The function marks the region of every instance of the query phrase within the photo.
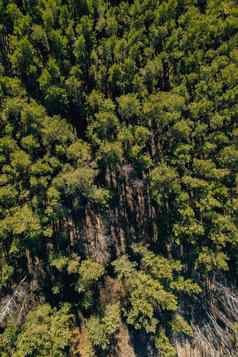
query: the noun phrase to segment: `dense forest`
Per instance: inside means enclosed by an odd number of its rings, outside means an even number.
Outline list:
[[[0,357],[62,357],[66,356],[97,357],[187,357],[234,357],[238,355],[238,220],[238,4],[236,0],[0,0]]]

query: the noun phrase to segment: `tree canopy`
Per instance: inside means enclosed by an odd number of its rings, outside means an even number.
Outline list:
[[[86,353],[87,357],[116,355],[115,348],[118,331],[125,324],[133,336],[144,336],[155,354],[165,357],[176,356],[175,339],[182,336],[191,337],[201,301],[206,301],[215,282],[237,287],[238,229],[238,4],[236,0],[109,0],[0,0],[0,329],[0,355],[5,356],[68,356]],[[1,309],[22,278],[28,295],[34,297],[23,310],[28,312],[14,323],[15,313],[1,321]],[[80,344],[83,334],[86,347]]]

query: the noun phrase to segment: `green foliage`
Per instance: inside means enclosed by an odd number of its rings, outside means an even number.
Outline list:
[[[190,326],[184,319],[181,315],[177,314],[174,319],[171,325],[172,325],[172,330],[174,334],[183,333],[189,336],[192,336],[193,332],[192,333],[192,328]]]
[[[194,306],[194,297],[207,291],[207,284],[217,278],[234,283],[238,253],[238,104],[238,52],[237,48],[238,28],[237,1],[220,0],[212,1],[156,1],[144,0],[126,1],[72,0],[10,1],[0,0],[0,280],[1,294],[8,293],[24,276],[31,289],[37,285],[37,299],[58,305],[70,299],[82,325],[84,320],[95,354],[110,351],[121,317],[125,323],[152,339],[161,356],[176,356],[170,341],[180,334],[191,335],[191,330],[184,317],[190,320]],[[68,353],[69,335],[59,327],[59,335],[54,335],[50,326],[56,323],[58,312],[46,304],[28,315],[26,322],[16,330],[9,325],[1,335],[0,353],[11,356],[42,355],[60,356]],[[112,305],[105,301],[104,292],[111,278],[118,284],[118,291],[110,290]]]
[[[166,336],[164,331],[162,330],[160,330],[159,334],[156,336],[155,341],[155,345],[156,347],[159,351],[161,356],[164,357],[175,357],[176,355],[177,354],[175,349],[171,344]]]
[[[127,295],[127,300],[124,312],[128,323],[137,329],[143,329],[148,333],[155,333],[160,322],[159,316],[163,312],[172,312],[177,310],[176,283],[176,275],[180,272],[182,268],[180,263],[176,261],[169,261],[169,260],[154,254],[146,248],[140,245],[134,245],[134,252],[142,256],[139,267],[138,267],[125,256],[121,257],[112,264],[119,279],[122,280],[123,286]],[[193,293],[197,293],[201,290],[195,284],[186,280],[181,282],[181,290],[188,293],[192,290]],[[172,326],[177,326],[180,333],[183,329],[187,335],[189,329],[184,327],[182,317],[176,317],[174,321],[172,318]],[[169,321],[169,314],[167,318]],[[180,325],[181,331],[179,329]]]
[[[13,274],[14,270],[15,269],[11,266],[7,264],[3,264],[1,267],[0,283],[0,287],[2,287],[6,285],[8,281],[10,281],[11,278]]]
[[[70,313],[69,306],[65,305],[57,311],[56,309],[52,309],[49,305],[45,304],[46,305],[40,305],[29,313],[26,318],[27,319],[19,331],[14,327],[10,326],[5,330],[0,340],[0,350],[3,354],[3,356],[8,356],[11,350],[11,356],[17,357],[34,356],[34,355],[41,356],[67,356],[69,351],[72,338],[72,332],[71,328],[72,324],[72,316]]]
[[[79,275],[80,283],[82,287],[82,289],[86,289],[96,282],[103,276],[104,272],[104,267],[100,264],[91,260],[92,259],[83,260],[79,268]]]
[[[12,325],[9,325],[0,336],[0,350],[1,356],[6,357],[10,356],[12,353],[14,351],[17,337],[17,327]]]
[[[94,347],[98,347],[103,350],[105,350],[109,347],[110,341],[113,336],[117,331],[120,325],[121,320],[120,319],[120,308],[118,304],[109,304],[111,305],[106,305],[104,315],[101,319],[93,315],[88,321],[86,326],[89,338],[91,341]]]

